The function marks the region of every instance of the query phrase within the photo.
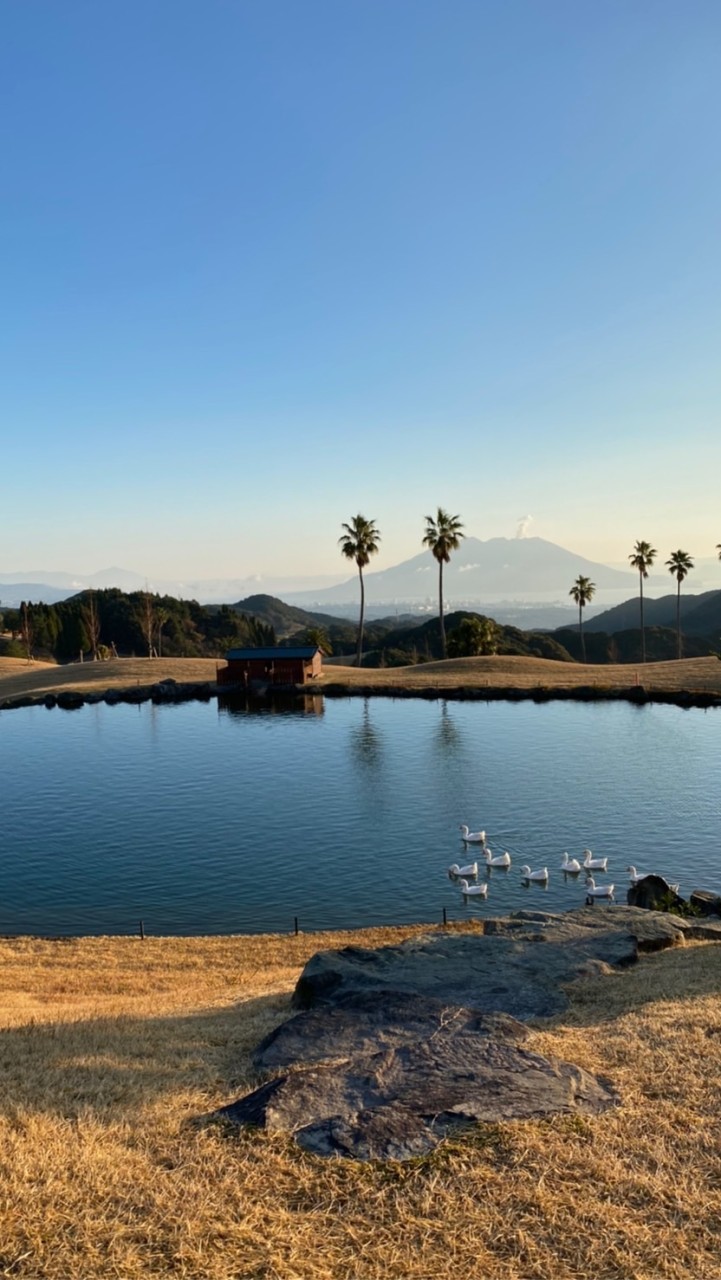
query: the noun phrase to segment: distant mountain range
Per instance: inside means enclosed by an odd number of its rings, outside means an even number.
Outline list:
[[[612,591],[628,596],[633,590],[637,575],[595,562],[541,538],[495,538],[484,541],[468,536],[444,567],[444,598],[449,607],[496,602],[545,602],[566,600],[573,582],[579,574],[591,577],[599,592]],[[366,599],[376,605],[403,602],[434,604],[437,600],[438,567],[430,552],[426,551],[389,569],[379,572],[365,571]],[[322,606],[357,598],[358,586],[356,576],[320,592],[292,592],[284,597],[292,604]]]
[[[638,578],[636,572],[600,564],[539,537],[479,539],[467,536],[444,569],[444,598],[448,609],[471,608],[519,626],[554,627],[574,619],[568,592],[579,573],[589,577],[597,586],[595,601],[585,612],[586,625],[605,608],[637,594]],[[14,608],[23,600],[54,603],[84,589],[116,587],[127,592],[145,589],[180,599],[194,599],[203,604],[234,602],[261,593],[281,599],[286,603],[338,616],[356,617],[358,609],[358,574],[292,577],[178,580],[156,580],[116,566],[88,575],[43,571],[0,573],[0,603]],[[388,569],[365,572],[367,619],[408,611],[431,614],[437,608],[438,566],[427,550]],[[697,560],[695,578],[700,588],[721,586],[721,563],[710,558]],[[668,593],[669,577],[665,571],[650,576],[646,588],[648,593]]]

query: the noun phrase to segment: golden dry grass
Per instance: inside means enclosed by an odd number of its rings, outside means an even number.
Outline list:
[[[508,656],[452,659],[400,668],[379,669],[327,666],[321,679],[312,685],[320,692],[328,683],[382,689],[392,686],[421,690],[429,688],[564,688],[595,685],[602,689],[627,689],[638,681],[650,690],[685,690],[721,693],[721,663],[714,657],[631,665],[584,665],[543,659]],[[36,696],[63,691],[131,687],[169,678],[182,682],[215,681],[218,666],[225,665],[223,660],[210,659],[148,658],[116,659],[106,662],[63,665],[0,658],[0,700],[28,695]]]
[[[648,689],[675,690],[721,691],[721,662],[714,657],[648,663],[644,666],[629,664],[585,665],[538,658],[500,656],[450,659],[401,668],[365,669],[337,666],[327,667],[319,684],[338,683],[379,687],[401,685],[407,688],[454,687],[570,688],[595,685],[603,689],[629,688],[638,682]]]
[[[536,1030],[532,1046],[610,1076],[624,1100],[621,1108],[595,1119],[561,1117],[542,1122],[481,1126],[443,1145],[429,1158],[404,1164],[367,1165],[309,1157],[282,1136],[248,1132],[232,1138],[187,1121],[237,1096],[253,1082],[248,1053],[259,1037],[285,1016],[293,983],[305,959],[318,948],[358,941],[375,946],[419,931],[402,929],[345,934],[253,938],[0,940],[0,1058],[3,1081],[0,1108],[0,1275],[57,1280],[178,1276],[202,1280],[374,1280],[378,1278],[520,1280],[707,1280],[718,1277],[721,1197],[721,946],[687,946],[646,958],[633,970],[587,980],[575,990],[571,1013]]]

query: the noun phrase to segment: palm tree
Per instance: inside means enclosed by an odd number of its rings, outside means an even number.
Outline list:
[[[680,609],[680,598],[681,584],[689,572],[694,566],[693,560],[689,554],[681,549],[671,553],[670,557],[666,562],[669,572],[677,579],[677,658],[682,659],[682,643]]]
[[[587,577],[579,575],[569,593],[579,608],[579,628],[580,632],[583,664],[586,664],[585,636],[583,630],[582,610],[592,599],[596,589],[595,584]]]
[[[439,506],[436,517],[426,516],[426,527],[422,545],[430,548],[439,565],[439,609],[442,657],[446,658],[446,641],[443,606],[443,564],[449,562],[451,552],[458,549],[461,540],[465,535],[462,531],[463,527],[459,516],[451,516]]]
[[[361,667],[364,617],[364,591],[363,568],[368,565],[370,557],[379,551],[380,535],[374,520],[368,520],[359,513],[350,522],[341,524],[344,532],[339,541],[342,555],[356,563],[359,571],[360,585],[360,612],[356,666]]]
[[[312,626],[306,629],[304,640],[308,645],[312,645],[320,649],[324,655],[332,655],[333,649],[326,630],[323,626]]]
[[[648,576],[648,570],[652,565],[658,552],[646,541],[636,541],[633,552],[629,557],[630,564],[639,571],[640,589],[640,621],[642,648],[642,662],[646,663],[643,596],[643,582]]]

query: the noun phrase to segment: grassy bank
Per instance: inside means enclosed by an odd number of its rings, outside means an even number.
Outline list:
[[[649,690],[721,693],[721,663],[714,657],[633,665],[585,665],[518,656],[452,659],[402,668],[375,669],[334,666],[326,667],[323,677],[312,686],[319,690],[333,683],[381,690],[394,686],[410,690],[474,688],[562,689],[592,686],[605,690],[627,689],[639,682]],[[116,659],[106,662],[59,665],[0,657],[0,700],[74,690],[84,692],[149,684],[170,677],[180,682],[215,681],[218,664],[215,659]]]
[[[89,1277],[298,1280],[370,1280],[382,1277],[507,1280],[707,1280],[718,1275],[718,1229],[721,1207],[721,947],[706,943],[647,956],[632,970],[586,980],[575,991],[571,1014],[536,1029],[532,1045],[609,1076],[624,1099],[622,1107],[601,1117],[478,1127],[418,1163],[371,1166],[310,1158],[283,1137],[248,1132],[235,1139],[192,1124],[193,1118],[235,1097],[253,1084],[249,1049],[288,1012],[289,994],[305,959],[319,948],[355,942],[376,946],[417,932],[411,928],[351,934],[251,938],[0,940],[0,1164],[0,1275],[56,1280],[85,1280]]]

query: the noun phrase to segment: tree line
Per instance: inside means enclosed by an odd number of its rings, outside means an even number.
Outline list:
[[[53,605],[22,602],[19,608],[3,610],[4,626],[11,639],[4,642],[5,655],[32,658],[41,654],[60,662],[106,659],[115,656],[218,657],[230,648],[276,645],[274,628],[256,617],[236,613],[230,606],[211,607],[146,591],[125,593],[116,588],[97,591],[86,591]]]
[[[637,540],[628,558],[632,567],[639,572],[640,631],[641,635],[641,662],[646,663],[646,645],[644,615],[644,600],[643,583],[647,578],[659,552],[646,540]],[[676,617],[677,659],[681,659],[683,655],[683,643],[681,625],[681,585],[694,567],[694,560],[686,550],[678,549],[671,553],[665,564],[670,574],[676,579],[677,587]],[[579,628],[581,640],[583,662],[586,662],[585,640],[583,630],[583,609],[592,599],[596,590],[595,584],[587,577],[579,575],[569,593],[579,608]],[[721,543],[716,545],[717,556],[721,561]]]
[[[360,608],[356,665],[362,665],[362,655],[365,597],[363,570],[368,564],[371,556],[377,553],[380,547],[381,535],[374,520],[368,520],[360,513],[341,526],[344,531],[339,540],[341,552],[346,558],[355,562],[359,570],[360,586]],[[451,552],[457,550],[465,535],[459,515],[452,516],[439,506],[435,515],[424,517],[426,521],[422,544],[430,549],[439,566],[439,617],[442,657],[447,658],[447,645],[444,618],[443,587],[443,566],[450,561]]]
[[[362,665],[365,595],[363,570],[380,548],[381,536],[375,520],[366,518],[359,513],[341,526],[343,530],[339,543],[342,555],[358,566],[360,585],[360,607],[356,666]],[[442,658],[448,657],[444,617],[443,584],[443,568],[450,560],[451,552],[456,551],[465,535],[460,515],[451,515],[439,506],[435,516],[426,516],[422,545],[429,548],[439,566],[439,618]],[[640,598],[641,662],[646,663],[643,584],[658,553],[648,542],[638,539],[629,558],[632,567],[639,572]],[[677,658],[682,658],[682,641],[680,603],[681,584],[694,566],[693,558],[686,551],[679,549],[671,553],[665,565],[677,581]],[[587,662],[583,627],[583,610],[595,594],[596,586],[587,576],[579,575],[568,593],[579,607],[579,626],[583,663]],[[487,629],[471,637],[467,627],[452,656],[459,656],[458,647],[465,649],[472,643],[477,645],[475,652],[493,652],[494,638]],[[715,546],[721,560],[721,543]]]

